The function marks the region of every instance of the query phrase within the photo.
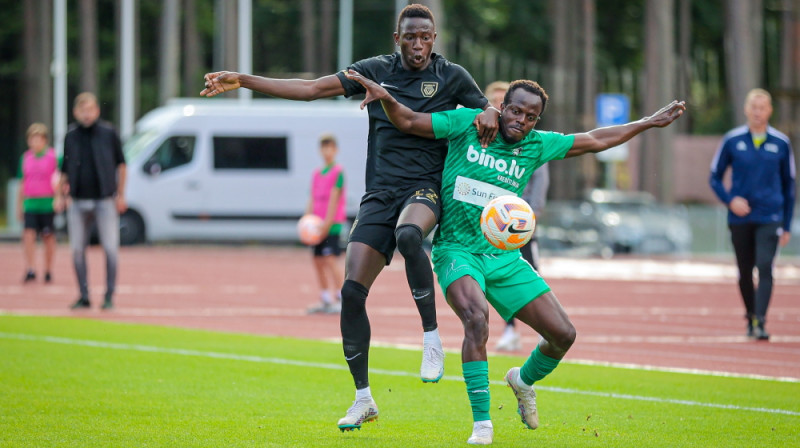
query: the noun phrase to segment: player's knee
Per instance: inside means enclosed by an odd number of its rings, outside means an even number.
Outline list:
[[[422,229],[418,226],[414,224],[401,224],[395,231],[395,235],[398,249],[404,257],[408,257],[416,253],[422,246]]]
[[[342,305],[342,312],[344,313],[348,311],[352,312],[364,309],[366,300],[369,290],[361,284],[351,280],[345,280],[341,289]]]
[[[568,323],[555,334],[554,341],[550,342],[557,347],[562,351],[565,352],[569,350],[575,341],[577,334],[575,327],[570,323]]]
[[[485,344],[488,340],[489,333],[488,318],[488,314],[485,310],[475,309],[466,309],[461,315],[465,336],[479,343]]]

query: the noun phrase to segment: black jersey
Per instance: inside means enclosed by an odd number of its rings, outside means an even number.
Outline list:
[[[359,61],[348,67],[383,86],[397,101],[417,112],[430,113],[455,109],[459,105],[471,108],[483,108],[488,101],[467,71],[462,67],[435,53],[431,54],[431,62],[424,71],[409,71],[402,66],[401,55],[397,53],[373,57]],[[448,144],[446,139],[432,140],[404,133],[395,128],[386,115],[379,101],[368,104],[369,125],[368,149],[366,167],[366,191],[408,187],[424,182],[431,182],[438,186],[441,182],[441,177]],[[357,82],[347,79],[343,72],[336,73],[344,88],[346,97],[365,93],[364,87]]]

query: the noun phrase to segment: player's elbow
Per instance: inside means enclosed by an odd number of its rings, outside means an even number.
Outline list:
[[[392,124],[400,131],[404,133],[408,133],[410,134],[414,133],[414,125],[411,120],[401,119],[391,119]]]
[[[307,81],[303,87],[300,92],[300,100],[306,101],[308,102],[324,98],[328,98],[334,95],[325,88],[320,82],[316,81]]]

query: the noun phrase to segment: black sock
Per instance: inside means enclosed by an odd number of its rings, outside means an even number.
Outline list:
[[[366,311],[365,304],[368,293],[368,289],[362,285],[352,280],[346,280],[343,285],[341,293],[342,297],[342,308],[340,316],[340,325],[343,342],[344,355],[357,389],[361,389],[369,386],[368,373],[368,358],[371,332],[369,320]]]
[[[421,228],[413,224],[403,224],[398,226],[395,232],[398,248],[405,260],[405,267],[407,280],[420,315],[424,332],[433,331],[438,327],[436,315],[434,280],[430,261],[422,246],[423,237]]]

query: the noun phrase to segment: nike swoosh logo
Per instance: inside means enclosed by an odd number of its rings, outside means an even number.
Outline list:
[[[448,268],[448,272],[447,274],[448,276],[453,274],[463,269],[467,268],[467,266],[465,265],[461,265],[457,266],[455,265],[456,261],[454,259],[451,264]]]
[[[515,234],[521,234],[531,232],[531,230],[519,230],[514,227],[513,224],[509,226],[509,232]]]
[[[385,82],[381,82],[380,85],[381,86],[385,88],[396,89],[400,90],[399,89],[399,88],[393,85],[384,83]]]
[[[427,292],[425,293],[420,295],[412,294],[414,300],[419,300],[424,298],[431,294],[429,293],[431,292]]]
[[[416,199],[419,200],[427,200],[431,202],[435,202],[434,201],[427,197],[423,196],[416,196]]]
[[[363,353],[360,352],[355,355],[351,357],[349,357],[345,356],[346,361],[350,361],[354,359]]]

